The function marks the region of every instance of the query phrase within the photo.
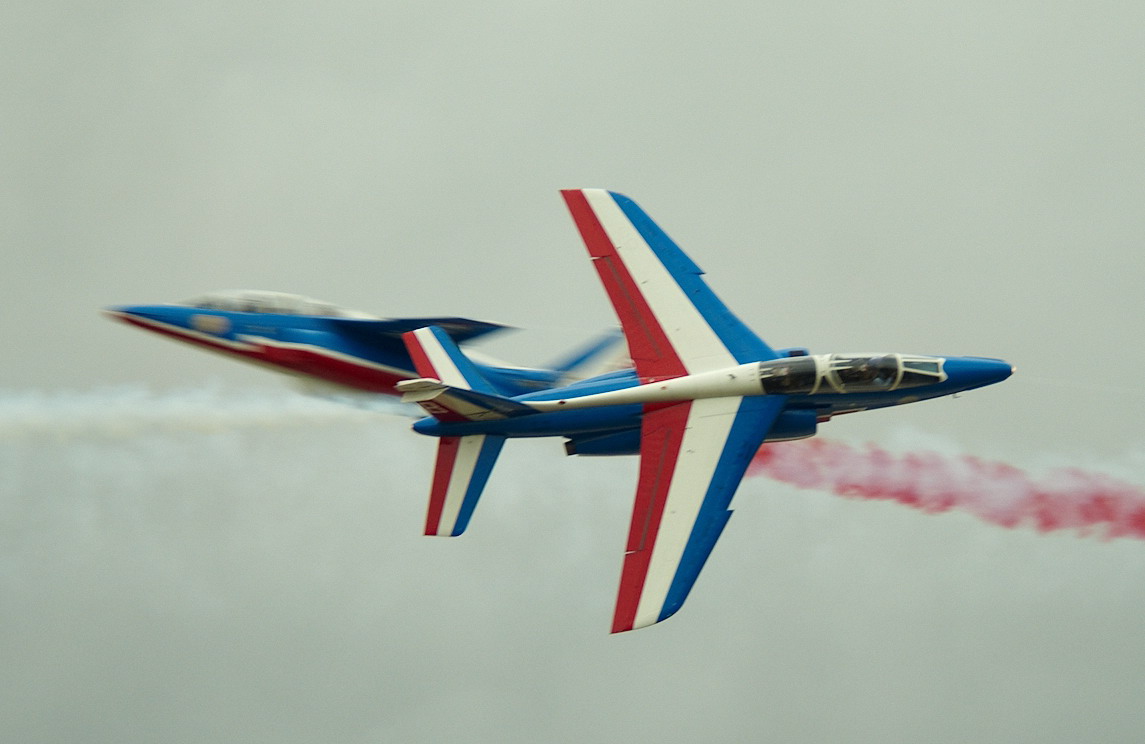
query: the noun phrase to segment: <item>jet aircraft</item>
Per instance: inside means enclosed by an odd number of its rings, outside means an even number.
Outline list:
[[[178,303],[114,307],[104,310],[109,316],[160,335],[293,376],[307,392],[336,397],[354,393],[396,395],[395,384],[418,376],[402,339],[402,333],[429,325],[440,328],[455,342],[461,344],[506,329],[498,324],[456,317],[386,319],[294,294],[256,290],[232,290],[207,294]],[[617,334],[610,332],[575,350],[548,368],[523,368],[483,358],[478,364],[482,374],[501,395],[517,395],[576,380],[614,346]]]
[[[701,278],[703,272],[632,199],[597,188],[561,192],[621,324],[633,367],[561,385],[559,374],[521,379],[475,362],[457,344],[490,328],[462,319],[394,321],[385,333],[400,334],[415,374],[385,384],[430,414],[413,425],[414,432],[439,438],[425,527],[426,535],[456,536],[464,533],[504,443],[508,438],[561,436],[569,455],[640,455],[639,474],[612,625],[614,634],[662,622],[680,609],[730,517],[730,502],[753,456],[763,443],[809,437],[834,416],[937,398],[1002,381],[1014,372],[1010,364],[991,358],[890,353],[812,353],[802,348],[773,350],[726,307]],[[230,317],[225,321],[185,321],[213,343],[232,331]],[[144,320],[147,310],[120,308],[118,312],[133,323]],[[186,308],[188,318],[209,308]]]

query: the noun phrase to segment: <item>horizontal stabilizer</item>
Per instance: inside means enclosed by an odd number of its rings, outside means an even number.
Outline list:
[[[508,398],[446,385],[437,379],[422,378],[398,382],[395,387],[403,394],[401,401],[417,403],[430,415],[440,420],[450,422],[499,420],[511,417],[539,413],[536,409]]]
[[[425,534],[432,536],[459,536],[466,528],[506,438],[495,435],[470,435],[461,437],[440,437],[426,519]]]

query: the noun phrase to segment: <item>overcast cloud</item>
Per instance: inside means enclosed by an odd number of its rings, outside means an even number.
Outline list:
[[[848,442],[965,452],[1035,470],[1069,463],[1145,485],[1145,438],[1140,433],[1145,216],[1145,9],[1129,3],[673,3],[336,3],[10,3],[0,14],[0,234],[5,253],[0,327],[0,739],[16,741],[748,741],[1140,741],[1145,733],[1145,544],[996,528],[959,513],[936,516],[748,479],[736,499],[736,514],[683,612],[664,625],[612,638],[607,634],[636,461],[563,458],[555,441],[509,444],[468,533],[458,541],[419,537],[433,444],[408,432],[407,421],[295,399],[276,378],[103,320],[104,305],[174,300],[225,287],[295,291],[386,316],[455,313],[524,327],[486,348],[518,363],[540,363],[615,321],[556,190],[603,186],[635,197],[695,258],[726,302],[774,346],[1002,356],[1019,367],[1011,381],[950,400],[834,421],[822,433]]]

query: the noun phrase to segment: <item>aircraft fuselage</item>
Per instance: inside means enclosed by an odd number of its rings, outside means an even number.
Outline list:
[[[792,356],[666,379],[641,382],[633,370],[599,376],[568,386],[519,396],[514,399],[542,412],[534,415],[486,421],[447,422],[430,417],[416,423],[413,430],[431,436],[462,436],[481,433],[512,437],[565,436],[575,440],[590,435],[595,438],[631,430],[639,432],[641,417],[648,408],[711,397],[782,396],[785,400],[784,409],[766,441],[783,441],[815,435],[816,425],[842,414],[906,404],[958,393],[1004,380],[1012,374],[1014,368],[1002,360],[974,357],[944,357],[897,354],[825,354]],[[575,454],[629,454],[639,450],[639,436],[615,439],[614,446],[595,451],[578,450]]]
[[[208,295],[185,303],[111,307],[104,312],[111,317],[162,336],[310,382],[318,382],[358,392],[398,395],[395,384],[418,377],[400,334],[429,323],[446,328],[457,340],[467,340],[500,330],[503,326],[460,318],[382,319],[294,295],[249,290]],[[520,394],[553,385],[555,376],[552,371],[482,363],[483,371],[509,394]]]

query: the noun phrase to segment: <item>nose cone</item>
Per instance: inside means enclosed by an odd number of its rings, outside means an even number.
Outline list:
[[[136,325],[149,320],[170,323],[170,312],[172,308],[160,305],[156,306],[144,305],[129,305],[127,306],[109,306],[102,311],[110,318]]]
[[[169,334],[176,333],[183,335],[190,329],[198,329],[193,309],[176,305],[131,305],[106,307],[103,311],[108,317],[151,331]],[[212,327],[200,329],[217,333],[230,329]],[[218,325],[225,325],[220,319]]]
[[[947,357],[943,369],[948,376],[948,382],[960,390],[967,390],[992,384],[1003,381],[1013,374],[1015,368],[1009,363],[999,359],[970,357]]]

